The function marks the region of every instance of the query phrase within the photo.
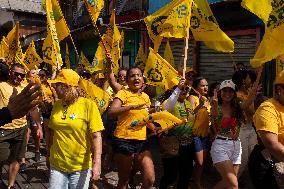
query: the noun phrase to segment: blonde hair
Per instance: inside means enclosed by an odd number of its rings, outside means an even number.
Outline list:
[[[64,99],[63,99],[65,103],[67,103],[69,105],[73,103],[80,97],[84,97],[84,96],[79,88],[77,87],[72,86],[68,85],[68,89],[67,87],[66,92],[64,96]]]

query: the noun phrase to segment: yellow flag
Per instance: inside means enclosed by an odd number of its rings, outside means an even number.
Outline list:
[[[282,55],[283,56],[278,56],[276,59],[276,75],[277,75],[284,70],[284,56]]]
[[[32,41],[27,49],[23,58],[22,61],[28,71],[29,70],[34,69],[40,65],[43,61],[41,58],[37,53],[35,47],[34,41]]]
[[[90,67],[91,65],[89,61],[84,54],[83,51],[81,51],[80,58],[82,64],[86,67]]]
[[[2,58],[6,57],[8,50],[9,52],[9,47],[7,43],[7,40],[5,36],[3,36],[0,44],[0,57],[4,57]]]
[[[109,104],[110,98],[110,97],[107,92],[98,87],[90,81],[86,80],[81,78],[79,82],[79,87],[85,91],[87,95],[87,98],[89,98],[95,101],[98,107],[101,114],[105,111]]]
[[[92,21],[94,25],[95,25],[100,13],[104,6],[104,0],[84,0],[85,5],[88,11]]]
[[[68,49],[68,45],[66,42],[66,46],[65,59],[65,64],[67,69],[70,69],[71,67],[70,56],[69,47]]]
[[[234,43],[220,28],[213,14],[207,1],[208,0],[197,0],[193,2],[192,7],[191,28],[194,38],[197,41],[203,41],[207,47],[213,49],[217,51],[226,52],[233,52],[234,50]]]
[[[99,42],[98,47],[95,54],[92,64],[93,69],[91,70],[96,71],[104,70],[106,63],[105,50],[103,46],[102,42]]]
[[[45,3],[46,3],[45,5],[47,17],[47,21],[51,31],[53,37],[55,41],[58,40],[60,41],[67,37],[70,33],[70,32],[63,15],[59,4],[57,1],[58,0],[46,0]]]
[[[187,38],[189,38],[190,19],[191,13],[192,0],[174,0],[153,14],[146,17],[144,20],[146,24],[149,36],[154,44],[154,48],[155,52],[157,52],[163,37]]]
[[[43,61],[46,63],[50,64],[55,67],[61,67],[63,64],[62,57],[61,59],[60,49],[56,48],[55,42],[53,42],[51,34],[49,29],[48,28],[48,33],[46,39],[44,41],[42,49],[43,57]]]
[[[243,7],[249,11],[255,14],[265,22],[263,23],[267,23],[268,19],[272,10],[271,2],[272,4],[273,0],[243,0],[241,4],[242,6]]]
[[[124,31],[122,31],[121,34],[121,41],[120,45],[121,47],[120,49],[121,53],[121,57],[124,50],[124,44],[125,46],[124,42],[125,38],[124,40]]]
[[[140,43],[140,45],[135,61],[135,65],[139,67],[140,69],[144,70],[145,68],[146,63],[147,59],[146,55],[144,53],[144,48],[142,43]]]
[[[148,80],[149,85],[160,86],[166,90],[173,88],[174,86],[178,84],[180,77],[179,79],[178,73],[170,64],[157,53],[156,54],[152,48],[150,48],[150,52],[148,58],[144,72],[144,74]]]
[[[15,62],[16,61],[16,57],[17,53],[19,56],[20,54],[21,49],[19,49],[20,45],[19,34],[19,23],[17,22],[13,29],[9,32],[6,38],[7,39],[8,51],[6,54],[5,58],[8,65],[9,65]]]
[[[283,36],[284,28],[284,18],[282,13],[284,8],[284,3],[281,3],[281,1],[273,1],[269,0],[265,1],[259,1],[251,0],[251,2],[245,1],[242,2],[242,6],[246,7],[252,12],[260,17],[264,22],[266,24],[265,33],[253,59],[250,60],[252,67],[258,67],[267,62],[278,57],[279,56],[284,54],[284,34]]]
[[[165,47],[164,55],[164,59],[169,63],[171,64],[171,66],[175,68],[175,64],[173,55],[170,45],[169,41],[167,41],[167,43]]]

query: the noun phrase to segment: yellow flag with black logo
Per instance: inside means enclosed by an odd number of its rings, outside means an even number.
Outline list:
[[[94,25],[95,25],[98,18],[102,9],[103,9],[104,5],[104,0],[84,0],[85,5],[88,11],[92,21]]]
[[[50,30],[48,28],[48,31],[46,39],[44,41],[42,49],[43,59],[44,62],[49,64],[55,67],[61,67],[63,64],[62,58],[60,53],[60,49],[56,48],[56,42],[53,42],[53,41]]]
[[[260,17],[264,22],[266,24],[265,33],[253,59],[250,60],[252,67],[258,67],[269,61],[278,57],[279,56],[284,54],[284,34],[283,36],[284,28],[284,16],[283,18],[284,3],[279,0],[275,0],[271,1],[271,0],[264,1],[264,0],[259,1],[253,0],[249,1],[243,1],[242,6],[246,8],[253,13]]]
[[[59,4],[57,0],[45,0],[45,5],[47,18],[47,22],[50,28],[54,40],[58,40],[60,41],[67,37],[69,34],[70,36],[70,31],[66,23],[64,16],[62,12]]]
[[[105,50],[103,46],[102,42],[99,42],[98,47],[95,54],[92,64],[93,69],[91,70],[96,71],[104,70],[106,63]]]
[[[192,4],[191,28],[194,38],[197,41],[203,41],[207,47],[213,49],[217,51],[226,52],[233,52],[234,50],[234,43],[220,28],[213,14],[207,1],[208,0],[195,0]]]
[[[6,57],[7,54],[9,50],[9,46],[8,46],[6,37],[4,36],[3,35],[0,45],[0,57],[4,57],[2,58]]]
[[[171,89],[172,88],[178,84],[180,77],[178,76],[178,72],[164,59],[157,53],[156,54],[152,48],[150,48],[150,50],[144,73],[147,79],[147,84],[153,85],[156,86],[160,86],[165,90]]]
[[[16,55],[18,55],[19,56],[21,52],[21,49],[19,49],[20,45],[19,32],[19,23],[17,22],[13,29],[9,32],[6,38],[7,39],[8,51],[5,55],[6,55],[5,57],[7,65],[9,65],[15,63],[16,59]],[[17,59],[18,61],[18,58]]]
[[[144,47],[142,43],[140,43],[140,45],[135,61],[135,65],[139,67],[140,69],[144,70],[145,68],[146,63],[147,59],[147,58],[144,52]]]
[[[157,11],[151,15],[147,16],[144,20],[146,24],[149,36],[154,44],[154,48],[155,52],[157,52],[163,38],[164,37],[187,38],[189,38],[190,19],[191,13],[192,0],[174,0],[168,4]]]
[[[279,55],[276,59],[276,75],[277,75],[284,70],[284,55],[280,56]]]
[[[32,41],[27,49],[23,58],[22,61],[24,64],[27,70],[31,70],[34,69],[40,65],[43,61],[39,55],[37,53],[35,47],[34,41]]]
[[[109,104],[110,98],[110,97],[107,92],[106,92],[94,84],[92,82],[81,78],[79,82],[79,88],[83,89],[87,95],[87,98],[89,98],[95,101],[98,107],[101,114],[106,110]]]
[[[71,67],[70,56],[69,47],[68,49],[68,44],[66,43],[65,59],[65,64],[67,69],[70,69]]]
[[[164,59],[169,63],[175,68],[175,65],[174,58],[170,45],[169,41],[167,41],[167,43],[165,47],[164,55]]]

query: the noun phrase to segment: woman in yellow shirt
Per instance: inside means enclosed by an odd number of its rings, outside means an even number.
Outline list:
[[[126,80],[129,88],[118,91],[117,95],[115,97],[113,102],[110,107],[109,112],[109,116],[114,117],[118,119],[116,128],[114,134],[113,144],[113,148],[115,155],[115,159],[118,169],[118,173],[119,179],[117,187],[119,189],[125,189],[127,188],[133,167],[135,157],[138,163],[139,163],[143,173],[143,181],[142,188],[145,189],[151,188],[154,182],[155,178],[154,167],[151,154],[146,145],[146,126],[138,129],[134,130],[130,128],[131,123],[146,117],[148,116],[148,109],[151,105],[150,100],[148,95],[141,91],[144,82],[142,72],[139,67],[134,67],[127,70]]]
[[[49,83],[54,83],[59,100],[54,103],[48,127],[50,131],[49,136],[50,146],[48,146],[48,155],[50,163],[50,188],[55,189],[60,189],[65,188],[71,189],[73,188],[88,189],[90,178],[92,181],[96,181],[100,178],[101,168],[101,160],[102,144],[101,131],[104,129],[100,114],[95,102],[85,98],[81,97],[78,86],[80,76],[74,71],[70,69],[62,69],[55,80],[49,80]]]
[[[275,83],[274,81],[275,96],[263,102],[256,111],[253,117],[253,121],[255,125],[257,133],[261,140],[255,147],[251,154],[249,161],[249,171],[255,188],[283,188],[283,173],[282,175],[282,179],[276,180],[281,181],[282,185],[281,186],[279,181],[277,185],[277,183],[274,175],[273,168],[275,165],[275,163],[284,162],[284,72],[282,71],[276,78]]]

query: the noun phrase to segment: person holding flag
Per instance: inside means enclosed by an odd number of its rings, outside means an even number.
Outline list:
[[[134,162],[136,159],[143,174],[143,179],[142,188],[147,189],[151,189],[155,179],[154,167],[151,152],[147,149],[146,140],[146,125],[136,130],[130,128],[131,123],[144,118],[149,114],[148,110],[151,104],[149,96],[141,91],[144,81],[142,73],[139,67],[134,67],[127,70],[126,80],[129,88],[118,91],[108,112],[109,116],[118,119],[116,128],[114,132],[113,144],[113,148],[115,155],[114,159],[118,167],[118,175],[119,179],[117,187],[119,189],[126,189],[128,186],[132,171]]]

